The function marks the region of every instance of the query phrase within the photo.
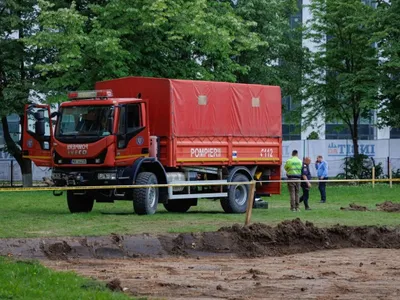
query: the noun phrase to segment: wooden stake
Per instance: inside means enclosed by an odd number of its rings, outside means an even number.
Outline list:
[[[392,177],[392,167],[390,162],[389,164],[389,181],[390,187],[391,189],[393,184]]]
[[[372,187],[375,188],[375,167],[373,167],[372,170]]]
[[[254,201],[254,196],[255,192],[256,182],[254,181],[252,181],[247,201],[247,206],[246,215],[245,226],[249,225],[250,223],[252,212],[253,205]]]

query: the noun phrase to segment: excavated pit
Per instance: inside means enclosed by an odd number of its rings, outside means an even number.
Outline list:
[[[278,256],[329,249],[354,248],[383,248],[400,249],[400,228],[392,228],[372,226],[355,227],[338,225],[328,228],[319,228],[308,222],[303,222],[299,219],[285,221],[274,227],[258,223],[253,224],[247,227],[236,225],[229,227],[224,227],[215,232],[191,233],[155,235],[121,235],[113,234],[109,236],[93,237],[37,238],[29,239],[0,239],[0,255],[5,255],[24,258],[59,260],[65,260],[78,258],[95,259],[129,258],[150,257],[181,256],[187,257],[220,256],[255,257]]]
[[[258,223],[247,227],[237,225],[222,228],[215,232],[171,234],[159,235],[121,235],[115,234],[99,237],[40,238],[32,239],[0,239],[0,255],[5,255],[20,259],[39,259],[46,266],[59,271],[74,271],[81,275],[100,280],[103,285],[116,292],[122,292],[137,297],[187,300],[192,299],[322,299],[400,299],[400,263],[395,258],[400,256],[400,229],[372,226],[354,227],[337,225],[329,228],[319,228],[308,222],[304,223],[297,219],[283,222],[274,227]]]

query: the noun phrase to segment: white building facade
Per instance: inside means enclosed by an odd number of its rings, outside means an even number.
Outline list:
[[[283,140],[307,140],[311,133],[317,133],[319,139],[338,140],[352,139],[348,128],[339,123],[326,123],[322,113],[310,126],[305,126],[305,124],[295,124],[283,118]],[[372,112],[369,119],[361,119],[359,125],[359,136],[360,140],[383,140],[400,138],[400,129],[386,127],[382,128],[377,127],[378,120],[376,112]],[[308,7],[312,0],[298,0],[298,6],[301,8],[296,15],[292,16],[290,21],[292,26],[303,24],[303,27],[312,18],[310,10]],[[289,110],[294,109],[293,104],[290,97],[285,97],[283,100],[284,107]],[[303,39],[303,46],[307,47],[312,51],[318,46],[309,40]],[[371,0],[364,0],[367,4],[372,5]],[[307,111],[301,111],[302,115],[307,114]]]

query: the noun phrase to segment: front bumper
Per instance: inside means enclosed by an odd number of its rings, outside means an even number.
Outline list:
[[[119,178],[118,170],[114,168],[105,168],[90,170],[64,169],[54,168],[52,174],[52,179],[56,186],[87,186],[110,185],[116,185],[121,184]],[[99,174],[109,174],[109,176],[100,176],[105,179],[99,179],[99,178]]]

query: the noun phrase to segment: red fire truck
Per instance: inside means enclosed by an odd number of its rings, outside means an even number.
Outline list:
[[[52,168],[52,179],[56,186],[90,186],[109,185],[114,187],[106,190],[67,190],[67,201],[70,212],[91,212],[94,202],[113,202],[118,199],[132,201],[134,210],[137,214],[154,214],[159,202],[170,212],[185,212],[201,198],[219,199],[223,210],[228,213],[243,213],[246,209],[250,185],[214,186],[220,183],[280,179],[282,156],[281,95],[279,87],[258,85],[135,77],[129,77],[97,83],[94,91],[81,91],[68,93],[70,101],[62,103],[58,112],[51,114],[49,105],[27,105],[23,144],[23,154],[37,165]],[[180,184],[197,182],[199,186],[181,187],[119,189],[114,186],[121,185]],[[280,193],[280,183],[257,184],[256,194],[261,195]]]

